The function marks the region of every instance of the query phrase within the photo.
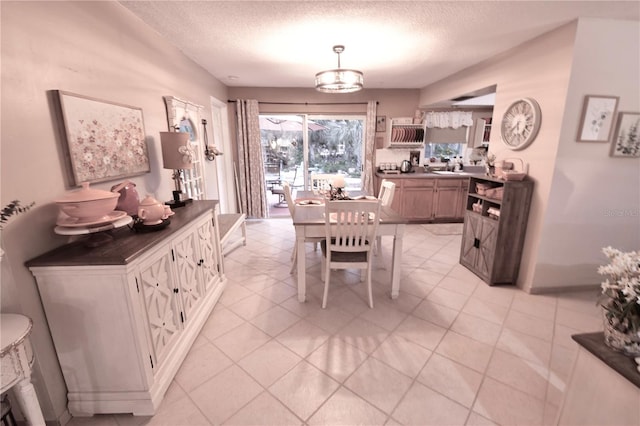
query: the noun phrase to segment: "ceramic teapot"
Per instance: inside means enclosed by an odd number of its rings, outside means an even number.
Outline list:
[[[142,220],[144,225],[156,225],[162,223],[163,219],[166,219],[168,216],[164,205],[160,202],[148,194],[139,204],[137,211],[138,217]]]
[[[137,214],[140,201],[138,193],[135,187],[136,187],[135,183],[128,180],[116,185],[111,188],[111,192],[118,193],[120,194],[116,208],[117,210],[124,211],[129,215],[133,216]]]

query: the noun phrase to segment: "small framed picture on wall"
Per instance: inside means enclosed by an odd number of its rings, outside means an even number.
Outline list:
[[[376,132],[385,132],[386,130],[386,116],[377,116],[376,119]]]
[[[614,96],[586,95],[584,101],[583,108],[578,131],[577,142],[608,142],[611,132],[619,98],[620,97]]]
[[[614,137],[611,144],[610,156],[615,157],[640,157],[640,112],[620,112],[618,115]]]

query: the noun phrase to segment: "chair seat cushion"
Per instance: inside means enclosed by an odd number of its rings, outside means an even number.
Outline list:
[[[368,251],[350,252],[332,251],[331,256],[331,262],[367,262],[367,257]],[[321,248],[323,256],[326,257],[327,250],[326,239],[321,241]],[[367,245],[369,244],[367,241]]]

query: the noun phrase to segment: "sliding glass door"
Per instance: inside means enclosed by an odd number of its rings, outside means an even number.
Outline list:
[[[364,116],[310,115],[301,114],[293,115],[274,115],[260,114],[261,135],[267,191],[287,180],[294,189],[308,189],[310,174],[315,173],[339,174],[344,176],[348,190],[360,190],[364,158]]]

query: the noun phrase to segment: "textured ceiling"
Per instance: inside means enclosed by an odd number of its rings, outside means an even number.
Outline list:
[[[313,87],[315,73],[337,67],[337,56],[332,50],[332,45],[343,44],[346,48],[341,57],[341,67],[363,70],[366,88],[421,88],[580,17],[640,20],[640,1],[469,1],[345,1],[339,2],[317,1],[119,1],[124,6],[227,86],[256,87]]]

